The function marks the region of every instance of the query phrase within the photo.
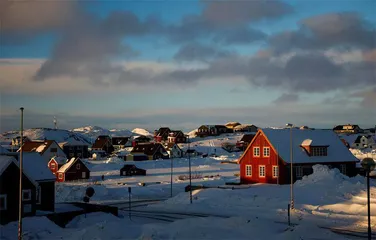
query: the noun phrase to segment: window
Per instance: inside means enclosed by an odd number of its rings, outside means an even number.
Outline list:
[[[273,166],[273,178],[277,178],[279,174],[279,170],[278,166]]]
[[[345,175],[346,175],[346,165],[345,164],[341,164],[340,167],[340,172]]]
[[[74,153],[69,153],[69,157],[74,157]]]
[[[51,148],[50,152],[52,152],[56,153],[57,152],[57,148]]]
[[[327,156],[327,148],[325,147],[311,147],[311,156]]]
[[[296,177],[298,178],[302,178],[303,176],[303,168],[301,166],[297,166],[299,167],[296,167]]]
[[[1,194],[0,197],[0,210],[7,210],[7,195],[5,194]]]
[[[80,165],[81,164],[77,163],[76,168],[77,169],[79,170],[80,169]]]
[[[22,200],[25,201],[30,201],[31,199],[31,190],[29,189],[25,190],[22,190]]]
[[[246,165],[246,176],[252,176],[252,165]]]
[[[51,169],[54,170],[55,170],[56,166],[56,165],[53,161],[51,164]]]
[[[63,179],[63,173],[58,173],[58,177],[59,179]]]
[[[254,147],[253,150],[253,156],[258,157],[260,156],[260,147]]]
[[[39,186],[37,187],[36,196],[36,200],[37,204],[41,204],[41,187]]]
[[[86,172],[82,172],[82,178],[85,179],[86,177]]]
[[[265,177],[266,173],[265,170],[265,166],[259,166],[259,177]]]
[[[263,156],[268,157],[266,156],[270,156],[270,148],[268,147],[264,147],[263,150]]]

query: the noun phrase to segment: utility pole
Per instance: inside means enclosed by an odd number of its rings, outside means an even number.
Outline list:
[[[189,183],[190,189],[190,204],[192,204],[192,183],[191,168],[190,152],[190,142],[189,135],[187,135],[188,143],[188,152],[189,168],[189,177],[190,185]]]
[[[293,183],[293,141],[292,130],[294,126],[293,124],[289,123],[285,125],[288,127],[290,127],[290,180],[291,178],[290,185],[290,205],[291,209],[294,209],[294,200]]]
[[[22,194],[22,185],[23,165],[23,112],[24,108],[22,107],[20,108],[21,112],[21,117],[20,136],[20,146],[19,165],[19,209],[18,236],[18,240],[22,240],[22,215],[23,211]]]

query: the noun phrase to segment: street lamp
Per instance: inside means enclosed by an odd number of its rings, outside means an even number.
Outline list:
[[[23,118],[24,108],[22,107],[20,108],[21,112],[21,116],[20,135],[20,145],[19,164],[19,210],[18,229],[18,240],[22,240],[23,236],[22,235],[22,216],[23,211],[22,192],[22,186],[23,166]]]
[[[190,198],[190,202],[192,205],[192,183],[191,179],[192,181],[191,174],[191,167],[190,152],[190,142],[189,135],[186,135],[188,143],[188,151],[187,149],[188,154],[189,166],[189,179],[190,185],[189,183]]]
[[[294,209],[294,200],[293,183],[293,143],[292,130],[294,126],[293,124],[289,123],[285,125],[287,126],[286,127],[290,128],[290,180],[290,205],[291,209]]]
[[[367,196],[368,214],[368,239],[371,240],[371,231],[370,214],[370,182],[369,178],[370,172],[374,170],[375,168],[375,163],[373,159],[371,158],[364,158],[361,163],[361,165],[366,172],[367,178]]]

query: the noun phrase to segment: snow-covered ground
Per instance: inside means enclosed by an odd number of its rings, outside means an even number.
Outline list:
[[[326,228],[345,228],[364,232],[367,221],[366,186],[364,177],[347,178],[336,169],[331,169],[318,165],[314,166],[314,173],[294,183],[294,192],[295,208],[291,216],[293,226],[287,226],[287,207],[290,202],[290,185],[280,185],[258,184],[243,186],[231,186],[224,183],[238,181],[239,165],[233,164],[222,164],[221,161],[233,161],[238,159],[241,153],[228,153],[220,147],[225,142],[234,143],[241,138],[241,134],[230,134],[217,137],[191,139],[190,147],[202,153],[216,153],[217,157],[195,157],[190,159],[192,169],[193,185],[201,185],[208,188],[193,191],[193,203],[190,204],[189,194],[183,190],[189,183],[189,160],[185,158],[136,162],[127,162],[117,157],[94,161],[84,160],[91,171],[91,181],[56,183],[56,202],[82,201],[86,188],[91,185],[96,191],[90,202],[101,204],[114,204],[128,201],[128,187],[132,187],[132,200],[156,199],[163,200],[158,203],[136,208],[144,213],[133,212],[132,220],[128,219],[128,212],[126,208],[120,208],[120,217],[102,213],[93,213],[75,218],[65,229],[59,228],[44,217],[25,218],[24,225],[25,239],[355,239],[350,236],[336,234]],[[132,164],[147,170],[147,176],[120,177],[120,168],[125,164]],[[0,239],[17,239],[17,223],[13,222],[4,226],[0,226]],[[371,179],[371,208],[372,222],[376,222],[376,183]],[[171,162],[173,166],[172,198],[170,193],[171,181]],[[188,147],[187,144],[180,144],[183,149]],[[141,214],[147,214],[154,217],[146,217]],[[374,231],[376,231],[376,225],[372,225]],[[100,179],[104,174],[104,182]],[[145,187],[138,184],[145,183]],[[162,221],[166,218],[170,221]]]

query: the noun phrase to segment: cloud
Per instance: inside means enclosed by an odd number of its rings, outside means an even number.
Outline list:
[[[352,97],[361,98],[361,105],[368,108],[375,109],[376,103],[376,86],[367,90],[361,91],[358,92],[353,94]],[[374,75],[376,76],[376,74]],[[374,78],[376,79],[376,77]]]
[[[0,9],[1,21],[1,32],[2,36],[1,40],[1,44],[17,44],[22,43],[39,34],[57,30],[68,26],[73,23],[80,14],[80,9],[76,1],[60,1],[56,0],[48,1],[42,1],[26,0],[24,1],[1,1]]]
[[[123,12],[113,12],[103,20],[99,18],[89,14],[81,16],[81,20],[76,25],[69,28],[64,32],[61,39],[55,47],[50,58],[43,64],[34,77],[35,80],[43,80],[55,77],[62,77],[87,78],[92,80],[96,83],[106,84],[106,79],[117,77],[128,74],[127,70],[122,67],[114,65],[112,62],[113,58],[122,56],[123,57],[135,56],[137,53],[129,46],[123,43],[124,36],[139,36],[150,32],[154,25],[154,18],[149,18],[144,21],[140,21],[138,17],[131,12],[125,11]]]
[[[191,42],[180,47],[180,48],[176,54],[174,55],[174,59],[178,61],[201,61],[206,62],[212,59],[214,59],[226,57],[232,54],[230,51],[217,48],[211,45],[207,45],[196,42]]]
[[[270,36],[268,42],[271,48],[277,53],[283,53],[298,49],[315,50],[323,50],[333,48],[341,49],[345,50],[353,48],[357,48],[366,49],[375,48],[376,44],[376,32],[374,26],[361,17],[358,13],[343,12],[341,13],[329,13],[315,16],[304,19],[299,22],[299,29],[296,31],[284,31]]]
[[[289,103],[296,102],[299,100],[299,95],[297,94],[288,94],[284,93],[275,100],[274,99],[274,103],[279,104]]]

